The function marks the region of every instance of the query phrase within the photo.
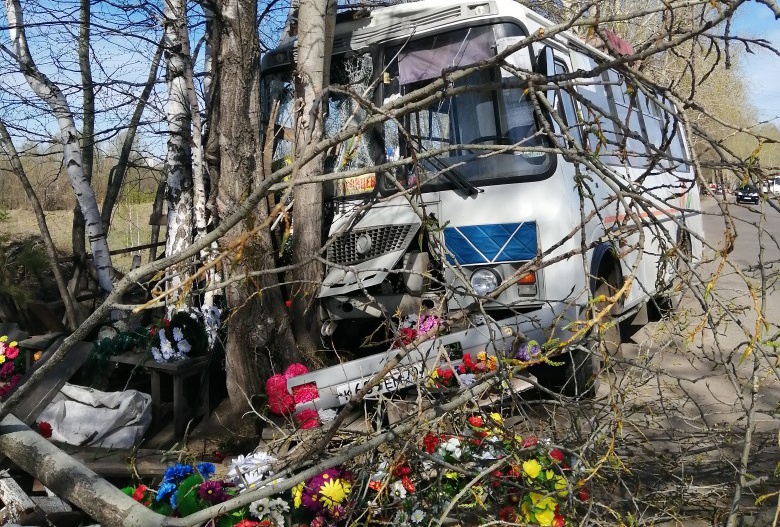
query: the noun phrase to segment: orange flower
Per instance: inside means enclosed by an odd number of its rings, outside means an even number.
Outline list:
[[[401,480],[403,487],[410,493],[414,493],[416,489],[413,483],[409,477],[408,476],[404,476]]]

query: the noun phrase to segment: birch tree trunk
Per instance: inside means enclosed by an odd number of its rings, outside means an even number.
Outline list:
[[[20,0],[6,0],[6,14],[9,25],[9,33],[15,58],[27,82],[36,95],[49,106],[57,120],[60,130],[60,140],[63,146],[64,166],[78,203],[86,222],[86,231],[89,237],[93,260],[100,288],[105,294],[113,289],[112,281],[113,269],[106,236],[101,220],[95,193],[84,171],[78,131],[66,97],[56,84],[38,69],[31,55],[26,38]]]
[[[81,143],[82,155],[82,164],[85,178],[91,185],[94,154],[94,124],[95,112],[94,89],[91,71],[90,52],[91,0],[80,0],[78,57],[82,81],[82,110],[83,108]],[[72,228],[72,244],[74,255],[78,262],[82,262],[86,254],[85,241],[85,219],[77,203],[74,209]],[[104,232],[109,233],[104,225]]]
[[[182,0],[165,0],[164,5],[165,26],[164,31],[164,43],[167,67],[166,77],[168,90],[167,118],[169,133],[167,146],[166,169],[168,186],[166,195],[168,207],[167,226],[166,255],[170,256],[179,252],[193,241],[193,201],[192,142],[190,100],[187,84],[187,72],[191,67],[185,6]],[[168,273],[168,287],[175,289],[182,283],[182,272],[184,263]],[[174,294],[171,299],[175,301],[179,294]]]
[[[218,94],[219,104],[211,112],[210,131],[219,137],[210,137],[210,148],[219,144],[219,170],[211,173],[219,217],[223,218],[234,212],[261,179],[262,154],[260,136],[259,49],[256,25],[257,5],[256,0],[219,0],[221,27],[219,65],[214,77],[214,93]],[[225,292],[228,306],[231,310],[226,347],[227,388],[233,411],[241,411],[247,407],[247,397],[260,392],[262,378],[279,371],[298,356],[285,311],[276,275],[271,273],[255,280],[248,279],[228,285]],[[254,236],[248,238],[240,255],[236,255],[231,264],[224,266],[225,272],[240,274],[274,267],[274,252],[269,228],[264,227]],[[228,232],[227,239],[234,239],[268,219],[268,209],[261,203],[252,215]]]
[[[296,126],[295,149],[295,159],[301,159],[307,147],[320,141],[323,135],[322,106],[327,103],[320,100],[323,88],[329,83],[329,71],[336,11],[336,0],[301,0],[298,15],[298,55],[296,77],[296,108],[300,108]],[[323,275],[323,269],[319,262],[310,261],[312,256],[320,251],[322,244],[322,184],[308,184],[295,187],[293,194],[295,202],[294,211],[293,261],[298,266],[293,272],[294,284],[292,303],[292,317],[294,334],[299,347],[309,354],[320,348],[316,298]],[[298,167],[292,178],[307,178],[321,175],[323,168],[323,156],[318,156],[304,166]],[[316,112],[310,111],[316,103],[322,107]],[[316,121],[311,122],[312,115]]]

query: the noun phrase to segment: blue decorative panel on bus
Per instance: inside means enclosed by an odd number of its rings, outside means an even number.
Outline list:
[[[528,260],[535,258],[537,254],[537,235],[535,222],[525,222],[523,223],[494,224],[454,227],[446,227],[444,231],[445,245],[451,256],[447,257],[451,263],[455,262],[461,265],[490,264]]]

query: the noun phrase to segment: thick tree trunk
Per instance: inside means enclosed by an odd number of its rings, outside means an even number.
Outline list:
[[[91,184],[92,177],[94,154],[94,115],[95,111],[94,92],[89,54],[90,44],[91,5],[90,0],[80,0],[80,20],[78,56],[82,82],[82,97],[83,121],[81,139],[82,163],[85,179]],[[85,219],[77,203],[74,209],[72,228],[72,244],[74,256],[80,263],[86,257],[85,237]],[[108,230],[104,227],[104,231],[107,235]]]
[[[167,226],[166,255],[170,256],[179,252],[190,244],[193,238],[193,203],[192,142],[190,103],[187,81],[187,70],[191,67],[185,6],[181,0],[166,0],[164,12],[165,16],[164,44],[167,61],[167,79],[168,93],[167,120],[169,130],[166,166],[168,188],[166,197],[168,206]],[[167,287],[176,290],[181,284],[186,261],[169,272]],[[178,298],[178,292],[167,298],[174,303]]]
[[[6,10],[13,50],[20,68],[32,90],[50,107],[58,122],[60,129],[60,140],[63,146],[64,163],[67,174],[86,222],[86,230],[89,237],[93,260],[99,284],[104,293],[113,289],[112,280],[113,269],[106,236],[102,224],[94,191],[84,171],[78,131],[65,95],[46,75],[39,71],[32,58],[27,44],[22,13],[19,0],[6,0]]]
[[[298,56],[296,76],[296,95],[300,109],[296,125],[295,158],[301,160],[307,147],[320,141],[323,135],[322,111],[311,112],[314,105],[322,106],[327,103],[321,100],[322,89],[329,83],[329,69],[336,10],[336,0],[310,0],[300,2],[298,17]],[[319,327],[317,314],[316,297],[324,274],[321,264],[310,259],[322,248],[322,184],[308,184],[295,187],[293,194],[295,202],[294,212],[293,261],[298,266],[293,272],[294,283],[292,299],[293,329],[298,346],[309,354],[319,348]],[[292,178],[308,178],[320,175],[323,169],[321,155],[297,169]]]
[[[219,109],[212,112],[211,131],[218,134],[220,165],[216,182],[212,173],[212,190],[216,190],[216,203],[220,219],[230,215],[258,183],[262,158],[260,144],[259,48],[256,28],[257,4],[254,0],[220,0],[219,5],[223,23],[220,41],[220,62],[214,90],[218,93]],[[226,350],[227,387],[233,409],[239,411],[247,407],[246,397],[260,392],[261,379],[282,368],[297,356],[296,350],[275,275],[271,273],[256,280],[248,279],[229,285],[226,291],[228,305],[231,311]],[[261,228],[256,235],[248,239],[242,253],[234,258],[230,266],[225,266],[226,272],[243,273],[274,267],[273,248],[269,228]],[[260,205],[253,215],[229,231],[228,239],[237,237],[268,219],[268,210]]]

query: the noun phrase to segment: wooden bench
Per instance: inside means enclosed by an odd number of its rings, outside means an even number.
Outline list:
[[[162,375],[171,375],[173,383],[173,398],[174,432],[178,438],[185,430],[189,415],[207,417],[210,412],[209,389],[209,376],[206,370],[210,361],[210,356],[200,356],[169,363],[161,363],[149,358],[145,353],[128,352],[110,357],[109,361],[119,364],[124,364],[142,368],[151,374],[151,390],[153,414],[154,419],[160,419],[162,411],[162,403],[160,382]],[[196,406],[188,406],[185,394],[185,380],[200,375],[200,403]]]

